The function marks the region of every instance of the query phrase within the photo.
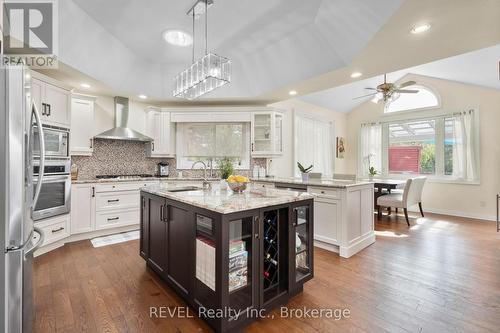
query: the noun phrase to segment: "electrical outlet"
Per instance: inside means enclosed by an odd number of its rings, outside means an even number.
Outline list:
[[[486,208],[486,202],[484,201],[480,201],[480,207],[484,208],[485,206]]]

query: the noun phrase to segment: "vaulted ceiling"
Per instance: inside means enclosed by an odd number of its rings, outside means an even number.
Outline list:
[[[232,60],[233,66],[232,83],[202,98],[202,101],[248,102],[263,101],[269,102],[284,99],[292,87],[304,94],[349,82],[348,72],[359,67],[368,74],[379,74],[404,65],[414,65],[490,45],[500,43],[500,25],[494,11],[499,8],[497,0],[478,0],[473,2],[466,0],[340,0],[257,0],[249,1],[215,0],[215,5],[209,9],[209,49]],[[185,14],[195,1],[189,0],[105,0],[59,0],[59,57],[63,65],[57,75],[74,85],[81,79],[92,80],[93,86],[105,87],[108,91],[133,97],[144,93],[154,100],[169,103],[177,100],[172,97],[172,78],[191,63],[191,49],[167,45],[161,37],[165,29],[180,29],[191,32],[191,19]],[[408,37],[411,26],[427,19],[433,20],[433,34],[427,39],[428,45]],[[467,17],[474,19],[481,18],[484,28],[471,24],[471,29],[459,31],[463,40],[459,43],[439,43],[444,37],[456,41],[457,36],[449,34],[451,29]],[[196,22],[195,39],[197,57],[203,54],[203,33],[204,17]],[[408,44],[420,47],[408,57]]]

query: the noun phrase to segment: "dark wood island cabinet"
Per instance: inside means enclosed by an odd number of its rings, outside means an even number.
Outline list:
[[[158,186],[141,190],[141,218],[140,255],[145,259],[148,266],[155,272],[193,308],[198,316],[203,319],[217,332],[238,331],[270,310],[286,304],[289,299],[303,290],[303,284],[313,277],[313,199],[309,194],[269,189],[249,190],[241,195],[228,192],[178,189]]]

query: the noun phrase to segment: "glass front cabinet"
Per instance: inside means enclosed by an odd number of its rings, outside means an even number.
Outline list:
[[[260,112],[254,112],[252,115],[251,138],[251,149],[253,157],[269,157],[281,155],[283,152],[283,145],[282,141],[283,133],[283,114],[276,111],[264,111]]]

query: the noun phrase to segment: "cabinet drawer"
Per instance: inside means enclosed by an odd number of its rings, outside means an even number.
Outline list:
[[[42,245],[43,246],[50,244],[65,238],[70,235],[69,228],[70,214],[61,216],[45,220],[44,220],[35,224],[35,226],[41,229],[44,233],[44,241]]]
[[[143,182],[122,183],[118,182],[114,183],[98,184],[96,186],[96,193],[108,192],[117,191],[127,191],[138,190],[143,187],[152,186],[150,185],[158,184],[158,182],[152,181],[145,181]]]
[[[105,192],[97,193],[96,198],[96,211],[117,210],[135,208],[139,209],[140,205],[140,193],[137,189],[132,191],[125,191]]]
[[[338,189],[335,189],[323,187],[308,187],[308,192],[315,195],[328,197],[335,198],[339,198],[339,194],[340,196]]]
[[[275,187],[274,183],[260,182],[254,182],[254,187],[257,188],[275,188]]]
[[[139,227],[140,217],[140,209],[134,209],[126,211],[116,211],[96,212],[96,230],[123,226],[135,224]]]

